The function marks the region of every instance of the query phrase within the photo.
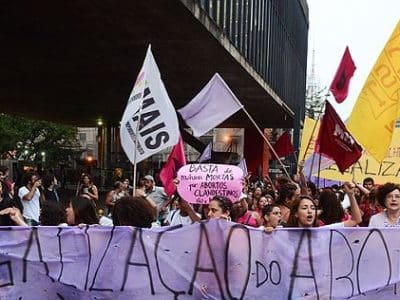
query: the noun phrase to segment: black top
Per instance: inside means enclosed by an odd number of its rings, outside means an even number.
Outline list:
[[[59,202],[59,199],[58,195],[55,190],[44,189],[43,193],[44,193],[45,200],[49,202]]]

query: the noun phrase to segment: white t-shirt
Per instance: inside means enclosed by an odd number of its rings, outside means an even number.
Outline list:
[[[27,219],[32,219],[36,221],[37,222],[39,222],[40,208],[40,193],[37,187],[34,195],[31,200],[24,200],[24,196],[28,194],[31,191],[25,186],[24,186],[19,189],[18,194],[19,198],[20,198],[23,205],[23,216]]]
[[[339,223],[334,223],[322,226],[319,228],[341,228],[345,227],[344,222],[337,222]]]
[[[99,220],[99,224],[102,226],[113,226],[113,222],[110,218],[103,216],[101,216]]]
[[[170,212],[167,218],[168,223],[170,226],[181,225],[188,225],[193,223],[193,222],[189,216],[181,216],[179,208]],[[201,216],[196,213],[199,217]]]
[[[388,219],[385,211],[384,211],[371,216],[368,227],[400,227],[400,220],[399,218],[395,224],[391,224]]]

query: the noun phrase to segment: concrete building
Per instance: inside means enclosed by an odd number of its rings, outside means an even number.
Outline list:
[[[300,125],[304,115],[304,104],[307,58],[308,8],[305,0],[178,0],[114,1],[32,1],[21,2],[12,1],[3,3],[0,17],[2,28],[0,56],[0,79],[2,83],[0,90],[0,103],[4,112],[57,121],[84,127],[95,127],[99,117],[105,122],[100,131],[102,166],[108,168],[113,160],[117,163],[123,162],[119,152],[117,128],[127,100],[143,60],[148,44],[152,44],[152,48],[169,94],[176,108],[184,106],[216,72],[220,73],[261,128],[294,128],[294,145],[298,146]],[[253,168],[266,159],[263,150],[263,142],[244,113],[239,111],[220,126],[226,128],[244,128],[244,156],[252,158],[248,167]]]

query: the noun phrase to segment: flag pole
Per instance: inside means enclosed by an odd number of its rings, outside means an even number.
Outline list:
[[[141,118],[141,114],[143,103],[143,97],[140,101],[140,104],[138,112],[138,119],[135,131],[135,141],[134,158],[134,162],[133,167],[134,165],[133,172],[133,196],[135,196],[136,186],[136,180],[137,180],[136,176],[137,172],[137,162],[136,162],[138,139],[138,135],[140,126]]]
[[[319,156],[318,169],[318,178],[317,185],[317,189],[319,189],[320,183],[320,178],[321,164],[321,160],[322,156],[319,152]]]
[[[320,152],[319,154],[318,170],[318,177],[317,188],[319,189],[320,184],[320,180],[321,164],[322,156]],[[323,138],[322,134],[321,136],[321,140]],[[328,100],[325,100],[325,104],[326,102]],[[322,113],[322,108],[321,110],[321,115]],[[321,131],[321,126],[320,129]]]
[[[323,111],[321,106],[321,110],[318,112],[318,116],[313,127],[313,129],[305,151],[303,156],[302,160],[304,160],[308,151],[314,134],[319,120],[320,120]],[[324,102],[327,101],[329,94],[330,96],[329,91],[328,92],[325,96]]]
[[[312,155],[311,165],[308,177],[309,182],[311,179],[311,178],[313,171],[312,173],[313,169],[315,160],[315,151]]]
[[[311,144],[317,125],[320,120],[322,113],[322,106],[321,109],[318,113],[318,116],[313,127],[313,129],[308,142],[307,145],[306,149],[303,156],[302,160],[305,160],[305,158]],[[312,158],[310,170],[308,177],[309,182],[311,180],[312,172],[314,165],[315,159],[315,155],[312,155]],[[325,96],[325,100],[323,101],[327,101],[329,94],[330,96],[329,91],[328,92]]]
[[[285,166],[281,160],[278,156],[278,154],[277,154],[268,140],[257,124],[245,108],[240,102],[242,110],[244,111],[252,123],[263,138],[266,143],[275,156],[282,167],[286,175],[289,179],[291,178],[286,169]]]
[[[138,136],[141,120],[141,114],[143,106],[143,94],[144,86],[142,92],[142,96],[140,99],[140,103],[138,111],[138,119],[135,131],[135,141],[134,158],[134,162],[133,167],[134,165],[133,172],[133,196],[135,196],[137,175],[137,158],[136,160],[137,154]],[[146,70],[147,65],[147,61],[145,58],[145,61],[143,65],[143,69]],[[147,51],[151,51],[151,44],[149,44],[148,49]],[[147,52],[146,53],[146,58],[147,56]]]

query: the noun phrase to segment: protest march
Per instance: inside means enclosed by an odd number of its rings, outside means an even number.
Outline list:
[[[9,167],[0,164],[0,299],[318,299],[400,299],[398,288],[400,281],[400,192],[400,132],[396,124],[400,109],[400,23],[398,23],[372,69],[348,119],[343,121],[332,104],[333,100],[339,104],[346,100],[357,65],[347,46],[330,87],[331,99],[324,101],[321,116],[315,119],[305,117],[299,151],[294,150],[290,130],[283,130],[273,146],[247,109],[221,74],[215,72],[201,90],[184,107],[174,108],[150,44],[121,116],[119,136],[121,146],[132,166],[132,178],[115,181],[112,189],[102,193],[89,172],[82,173],[72,195],[61,197],[57,191],[57,175],[47,170],[41,174],[35,170],[27,170],[18,184],[11,180]],[[216,162],[212,146],[204,145],[197,161],[187,161],[184,145],[184,134],[199,138],[238,112],[243,113],[268,147],[271,157],[283,170],[281,175],[273,177],[249,172],[244,155],[237,161]],[[170,153],[158,174],[150,170],[141,177],[138,164],[166,149]],[[283,161],[288,155],[296,155],[296,167],[290,175]]]

